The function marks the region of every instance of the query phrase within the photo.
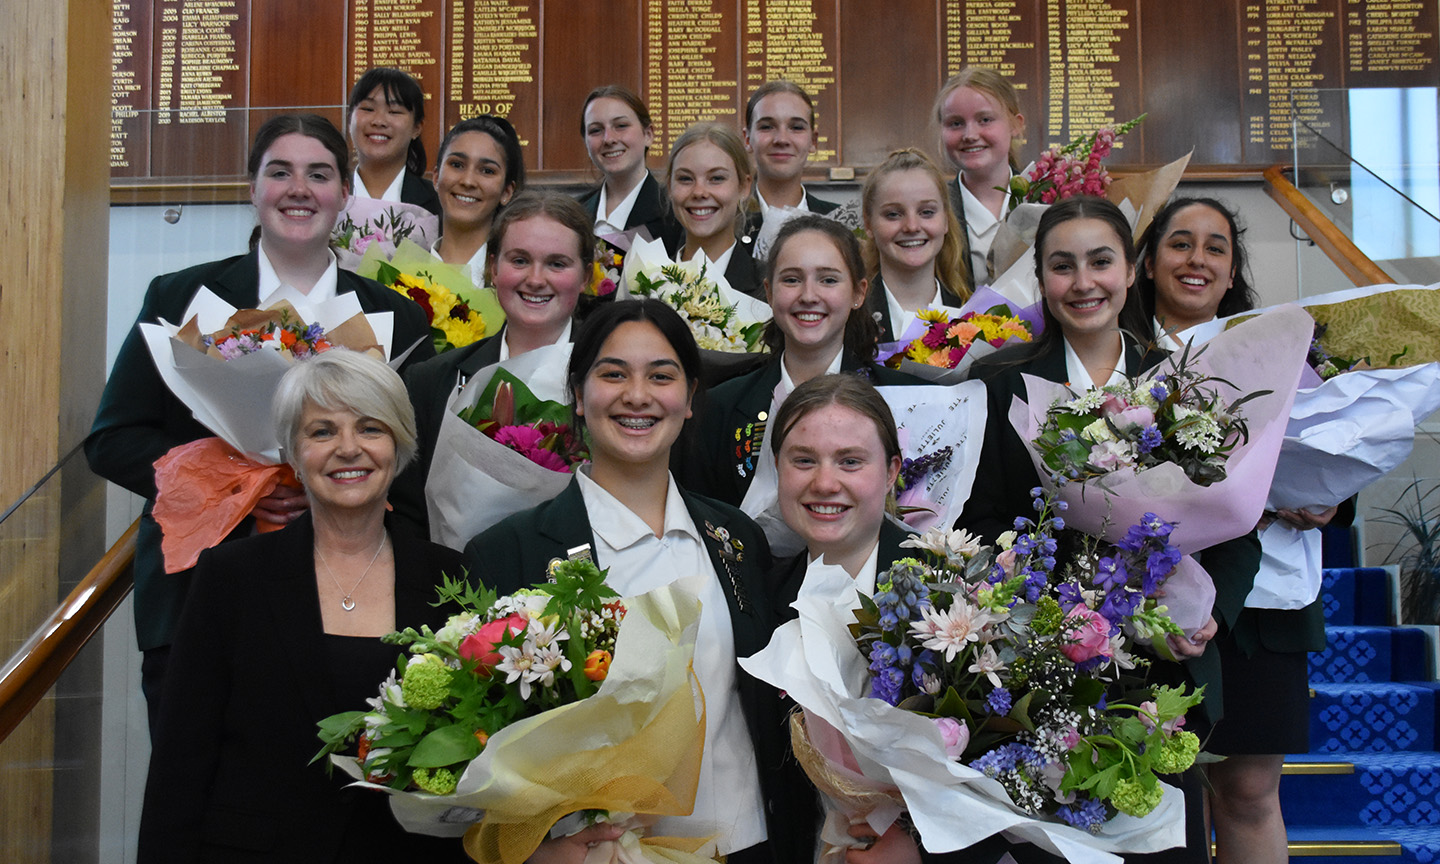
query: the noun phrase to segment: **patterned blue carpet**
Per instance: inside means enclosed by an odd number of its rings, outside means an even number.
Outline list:
[[[1401,856],[1365,854],[1343,857],[1306,857],[1308,862],[1440,862],[1440,746],[1437,742],[1436,716],[1440,690],[1430,669],[1431,648],[1423,630],[1389,625],[1392,592],[1387,571],[1371,568],[1326,570],[1324,594],[1329,645],[1325,651],[1311,656],[1311,753],[1286,761],[1354,764],[1353,773],[1286,775],[1281,784],[1282,806],[1292,844],[1325,843],[1399,843]]]

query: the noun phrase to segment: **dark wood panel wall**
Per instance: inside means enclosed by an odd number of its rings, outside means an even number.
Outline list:
[[[739,124],[746,96],[767,78],[786,77],[804,83],[816,97],[821,141],[814,167],[866,169],[896,146],[936,147],[932,102],[943,79],[966,64],[994,65],[1017,84],[1027,122],[1027,153],[1146,111],[1151,116],[1111,160],[1117,166],[1160,165],[1194,148],[1193,166],[1257,167],[1288,158],[1292,91],[1314,88],[1434,86],[1438,78],[1437,0],[1214,0],[1203,4],[1162,0],[482,0],[116,0],[112,177],[133,179],[227,177],[242,174],[247,141],[254,126],[278,109],[310,105],[341,123],[351,83],[370,65],[399,65],[419,78],[428,95],[426,141],[432,160],[444,129],[466,116],[487,112],[506,115],[521,133],[530,171],[564,180],[582,177],[589,168],[579,131],[581,105],[590,88],[619,82],[641,91],[657,124],[651,164],[662,164],[666,147],[692,121],[712,118]],[[1300,99],[1301,113],[1322,119],[1340,97],[1321,94]]]

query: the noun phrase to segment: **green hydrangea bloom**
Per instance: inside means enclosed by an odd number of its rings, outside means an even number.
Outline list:
[[[452,675],[452,671],[433,655],[428,654],[411,660],[407,667],[401,682],[402,695],[407,705],[420,710],[434,710],[440,707],[448,696]]]
[[[1200,741],[1196,734],[1183,730],[1174,734],[1152,753],[1152,766],[1157,772],[1171,774],[1183,772],[1193,764],[1200,748]]]
[[[1037,635],[1048,635],[1058,633],[1065,614],[1054,597],[1046,595],[1039,598],[1036,604],[1036,611],[1032,621],[1032,628]]]
[[[1119,812],[1138,817],[1146,816],[1159,804],[1163,794],[1161,786],[1157,783],[1148,788],[1135,778],[1124,778],[1117,783],[1110,797],[1110,802]]]
[[[414,784],[424,791],[437,795],[446,795],[452,793],[457,786],[458,778],[452,770],[443,767],[434,769],[420,768],[415,768],[412,777]]]

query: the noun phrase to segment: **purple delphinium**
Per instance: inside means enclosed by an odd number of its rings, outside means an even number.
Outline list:
[[[1163,436],[1156,425],[1152,424],[1147,426],[1142,430],[1138,444],[1139,452],[1145,455],[1158,447],[1163,443]]]
[[[1106,818],[1105,808],[1102,802],[1095,798],[1086,796],[1078,798],[1071,804],[1061,806],[1057,812],[1057,816],[1063,821],[1075,827],[1093,834],[1098,834],[1103,828]]]
[[[991,691],[986,700],[986,706],[994,714],[1003,716],[1009,713],[1013,704],[1012,696],[1008,690],[1002,687],[998,687]]]

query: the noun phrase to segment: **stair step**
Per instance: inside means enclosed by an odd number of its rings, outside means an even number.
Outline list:
[[[1310,680],[1315,681],[1348,682],[1391,681],[1416,681],[1428,679],[1430,646],[1425,631],[1412,627],[1327,626],[1327,648],[1310,656]]]
[[[1390,574],[1382,568],[1343,568],[1324,570],[1322,580],[1322,605],[1328,625],[1356,625],[1385,626],[1391,622],[1391,601]]]
[[[1403,848],[1400,842],[1390,839],[1373,829],[1353,828],[1338,828],[1326,826],[1287,826],[1290,858],[1305,858],[1313,864],[1321,864],[1330,860],[1343,861],[1347,864],[1360,864],[1360,860],[1368,858],[1393,860],[1403,855]]]
[[[1331,683],[1317,682],[1312,685],[1310,732],[1312,753],[1407,751],[1433,751],[1437,749],[1435,717],[1438,685],[1434,683]]]
[[[1282,807],[1288,828],[1310,827],[1315,828],[1417,829],[1430,831],[1440,841],[1440,753],[1359,753],[1332,760],[1306,755],[1305,762],[1353,767],[1350,773],[1284,773],[1281,782]]]

